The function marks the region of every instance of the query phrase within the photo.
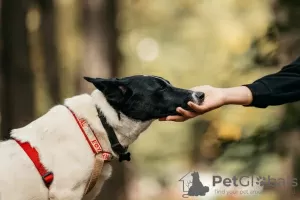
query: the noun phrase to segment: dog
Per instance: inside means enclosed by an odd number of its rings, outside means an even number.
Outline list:
[[[189,187],[188,195],[191,196],[205,196],[205,194],[209,191],[209,187],[208,186],[204,186],[201,182],[200,179],[199,174],[198,172],[194,172],[190,175],[193,177],[192,182],[192,184],[190,188]]]
[[[204,100],[204,93],[187,90],[175,87],[168,81],[163,78],[156,76],[135,75],[121,78],[112,78],[108,79],[83,77],[95,86],[95,90],[90,94],[83,94],[66,99],[63,105],[56,105],[45,114],[24,127],[12,130],[10,134],[12,138],[0,143],[0,200],[93,200],[99,194],[104,183],[110,176],[112,172],[109,162],[104,163],[100,174],[94,187],[86,195],[84,191],[92,172],[95,155],[82,133],[77,119],[84,119],[101,145],[102,150],[110,153],[113,159],[126,155],[123,151],[138,138],[141,133],[147,129],[154,120],[171,115],[177,115],[176,107],[182,107],[189,110],[187,102],[192,101],[199,104]],[[53,174],[54,178],[49,187],[46,186],[33,162],[17,142],[30,144],[36,151],[41,164]],[[112,131],[120,148],[115,149],[111,142],[108,131]]]

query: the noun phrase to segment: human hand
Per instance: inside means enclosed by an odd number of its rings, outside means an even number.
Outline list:
[[[245,86],[241,86],[229,88],[217,88],[208,85],[204,86],[198,86],[190,89],[193,91],[203,92],[205,95],[204,101],[199,105],[192,102],[187,102],[194,112],[189,111],[182,109],[184,108],[179,107],[175,110],[182,115],[169,116],[165,118],[160,119],[160,121],[172,121],[181,122],[193,118],[197,116],[218,108],[224,105],[230,104],[241,105],[248,105],[252,102],[253,98],[252,92]]]
[[[178,113],[182,115],[182,116],[179,115],[169,116],[165,118],[161,118],[160,121],[171,121],[182,122],[195,117],[199,115],[201,115],[209,111],[213,110],[222,106],[225,104],[225,96],[224,92],[222,88],[217,88],[207,85],[203,86],[198,86],[190,89],[193,91],[199,92],[203,92],[205,95],[204,101],[199,105],[196,104],[190,101],[188,104],[193,110],[194,111],[189,111],[179,107],[176,110]]]

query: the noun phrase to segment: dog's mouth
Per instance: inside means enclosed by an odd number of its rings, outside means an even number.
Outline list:
[[[176,109],[178,107],[182,107],[183,109],[188,111],[195,112],[188,104],[189,100],[190,101],[198,105],[202,104],[205,98],[205,97],[204,93],[200,92],[194,92],[191,97],[193,98],[187,98],[184,103],[183,105],[178,105],[175,109],[170,112],[169,113],[162,116],[162,117],[166,117],[172,115],[182,115],[176,111]]]
[[[189,111],[194,112],[194,111],[187,103],[190,101],[198,105],[202,104],[205,98],[205,94],[201,92],[195,92],[193,93],[192,94],[192,98],[187,100],[182,108]],[[175,111],[177,115],[180,114],[178,115],[182,115],[176,111]]]

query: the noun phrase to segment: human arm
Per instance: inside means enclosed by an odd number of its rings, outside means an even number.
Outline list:
[[[205,100],[201,105],[197,105],[191,102],[188,103],[190,107],[195,111],[193,112],[188,111],[181,108],[177,108],[177,112],[181,114],[181,116],[170,116],[160,120],[175,121],[184,121],[220,107],[229,104],[249,106],[260,108],[265,108],[271,105],[280,105],[300,100],[300,57],[290,64],[282,68],[279,72],[265,76],[253,82],[253,83],[242,86],[229,88],[217,88],[209,86],[199,86],[191,89],[195,91],[201,91],[205,93]]]
[[[292,102],[299,101],[300,99],[300,57],[290,64],[282,68],[279,72],[265,76],[257,80],[250,84],[244,85],[249,88],[253,96],[253,101],[247,106],[251,106],[261,108],[265,108],[269,106],[280,105]]]

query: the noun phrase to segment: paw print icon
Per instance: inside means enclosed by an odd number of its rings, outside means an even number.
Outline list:
[[[265,178],[264,177],[260,177],[260,176],[256,178],[256,185],[263,186],[264,184]]]

